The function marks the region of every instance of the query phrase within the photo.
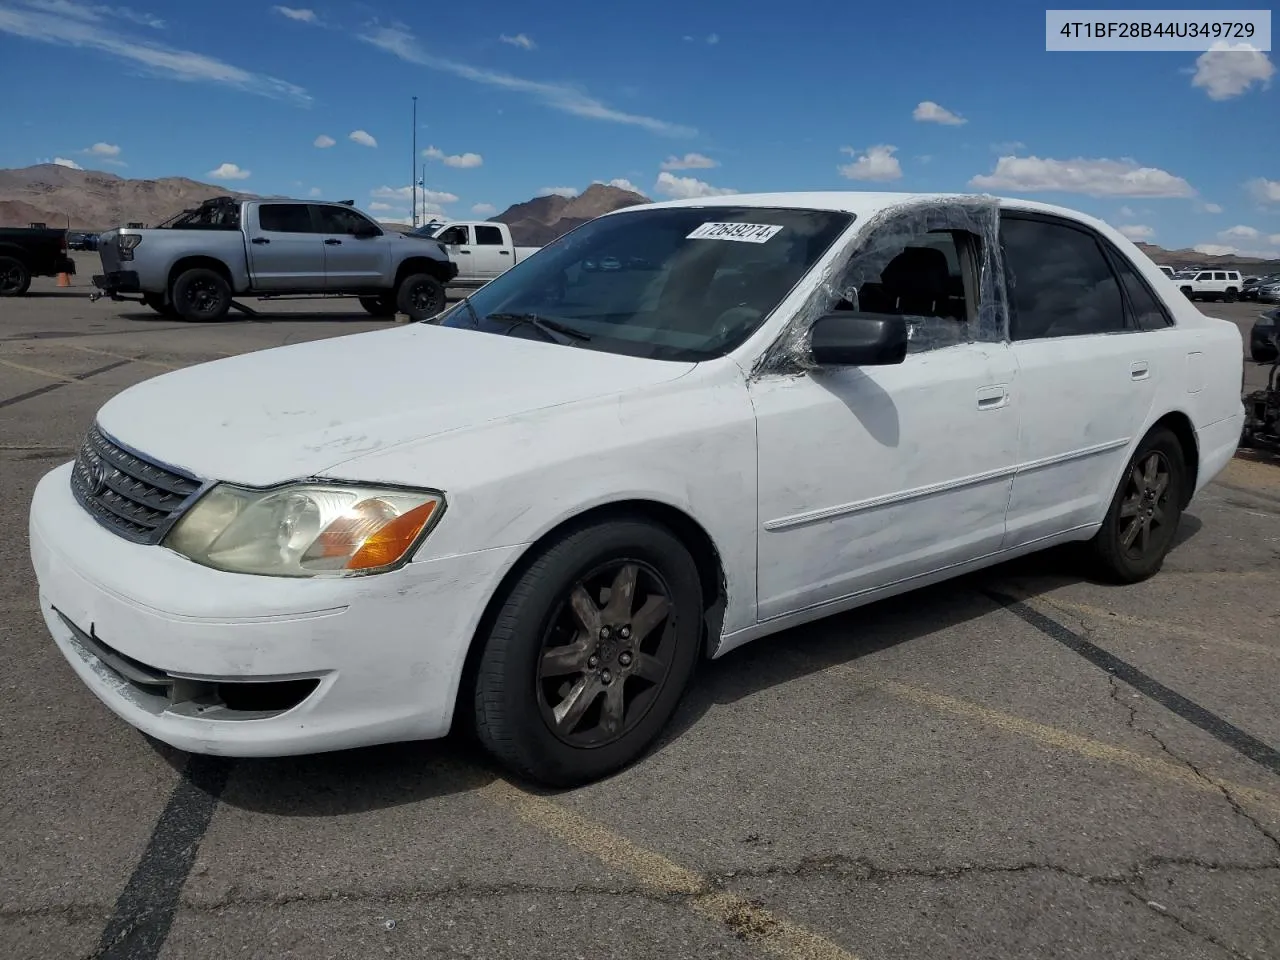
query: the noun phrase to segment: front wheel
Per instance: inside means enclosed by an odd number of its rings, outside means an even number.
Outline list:
[[[1159,571],[1173,543],[1186,497],[1187,473],[1182,446],[1172,431],[1160,426],[1145,437],[1128,464],[1102,526],[1090,543],[1095,567],[1105,579],[1119,583],[1134,583],[1147,579]]]
[[[222,319],[230,310],[232,295],[230,285],[222,275],[213,270],[205,268],[193,268],[182,273],[174,283],[172,301],[174,309],[180,317],[188,321],[210,322]]]
[[[696,564],[678,538],[664,527],[636,518],[589,526],[567,534],[539,553],[498,599],[486,632],[477,638],[482,650],[473,693],[476,734],[487,750],[510,770],[552,786],[567,787],[595,780],[634,761],[648,748],[671,718],[692,675],[699,652],[702,633],[702,591]]]
[[[28,290],[32,279],[30,271],[22,261],[12,257],[0,257],[0,297],[11,296],[23,296]]]
[[[399,311],[409,316],[412,321],[419,322],[431,319],[442,312],[446,304],[446,289],[440,282],[428,274],[414,274],[404,278],[398,288],[396,298]]]

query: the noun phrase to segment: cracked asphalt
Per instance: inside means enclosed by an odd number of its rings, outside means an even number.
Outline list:
[[[462,738],[284,760],[231,761],[188,757],[136,734],[86,692],[44,634],[25,538],[26,510],[37,478],[72,455],[96,408],[114,392],[165,370],[253,349],[382,327],[340,301],[259,304],[265,315],[209,326],[172,323],[134,305],[87,301],[90,256],[70,290],[38,280],[34,297],[0,303],[0,507],[14,534],[0,542],[0,644],[7,657],[0,688],[0,957],[9,958],[561,958],[1147,958],[1280,958],[1280,592],[1280,462],[1244,453],[1192,504],[1164,572],[1137,587],[1102,587],[1080,578],[1069,552],[1044,554],[753,643],[702,669],[669,734],[645,760],[605,782],[551,794],[505,779]],[[1257,307],[1205,305],[1247,327]]]

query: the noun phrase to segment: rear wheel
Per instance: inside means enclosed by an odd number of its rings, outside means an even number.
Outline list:
[[[360,304],[370,315],[378,317],[392,317],[398,312],[394,296],[361,296],[359,300]]]
[[[1277,358],[1277,349],[1263,344],[1253,343],[1250,348],[1251,358],[1254,362],[1261,363],[1267,363],[1273,361]]]
[[[215,271],[207,268],[193,268],[182,273],[174,283],[172,300],[176,313],[186,320],[204,322],[221,320],[229,311],[232,297],[230,286],[224,277]]]
[[[476,732],[484,747],[510,770],[553,786],[569,786],[594,780],[633,762],[654,741],[673,714],[693,672],[699,652],[702,629],[702,592],[697,568],[688,551],[667,528],[638,519],[627,519],[591,526],[567,534],[541,552],[503,593],[486,632],[476,639],[483,645],[473,693]]]
[[[28,291],[32,278],[29,270],[23,262],[13,257],[0,257],[0,296],[22,296]]]
[[[1228,302],[1235,302],[1238,298],[1238,293],[1237,289],[1232,287],[1233,288],[1227,288],[1224,295],[1224,299]]]
[[[399,311],[409,316],[412,321],[419,322],[433,318],[442,312],[446,304],[446,289],[440,282],[428,274],[413,274],[403,278],[397,290],[396,301]]]
[[[1102,526],[1090,543],[1095,567],[1104,578],[1119,583],[1135,583],[1150,577],[1159,571],[1173,543],[1186,497],[1187,472],[1182,447],[1174,432],[1160,426],[1148,434],[1140,444],[1125,471]]]

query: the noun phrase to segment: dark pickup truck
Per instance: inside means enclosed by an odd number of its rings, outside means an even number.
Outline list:
[[[74,261],[68,256],[66,230],[41,228],[0,228],[0,297],[23,296],[29,288],[32,277],[56,276],[61,273],[74,274],[76,270]]]

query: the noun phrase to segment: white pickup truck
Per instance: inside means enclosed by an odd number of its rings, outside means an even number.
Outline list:
[[[514,245],[509,227],[502,222],[446,220],[427,224],[412,231],[409,235],[434,239],[445,247],[451,261],[458,266],[458,274],[448,283],[452,287],[480,287],[542,248]]]

